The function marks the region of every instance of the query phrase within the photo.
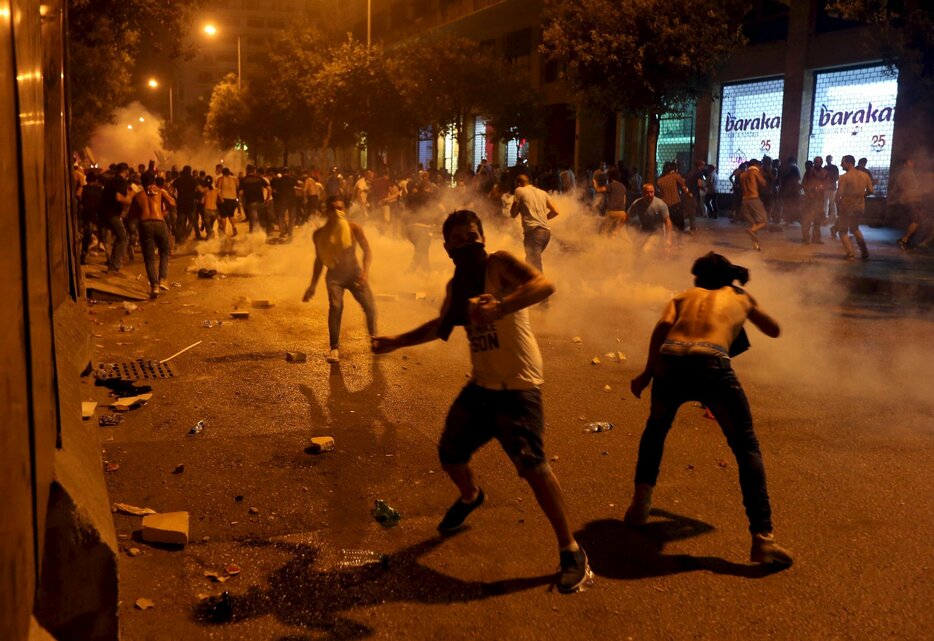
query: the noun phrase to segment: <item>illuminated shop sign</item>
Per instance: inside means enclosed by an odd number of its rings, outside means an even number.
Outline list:
[[[877,182],[876,190],[879,195],[886,194],[888,181],[897,94],[897,72],[882,65],[815,74],[815,87],[808,157],[832,155],[837,166],[844,155],[852,155],[857,159],[867,157],[867,167]]]
[[[731,187],[729,177],[738,166],[750,159],[777,154],[781,132],[783,96],[783,79],[775,79],[728,85],[724,85],[722,89],[718,162],[718,191],[729,192]]]

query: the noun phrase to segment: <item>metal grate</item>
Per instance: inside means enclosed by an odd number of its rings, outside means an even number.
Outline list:
[[[129,381],[140,381],[176,378],[178,374],[172,367],[170,363],[161,363],[155,360],[146,361],[139,359],[134,361],[119,363],[109,363],[101,364],[100,368],[105,372],[107,378],[117,378]]]

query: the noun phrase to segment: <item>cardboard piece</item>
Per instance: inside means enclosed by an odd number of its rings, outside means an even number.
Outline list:
[[[333,450],[335,446],[335,443],[333,437],[327,436],[322,437],[315,437],[311,439],[311,443],[305,450],[307,453],[316,454]]]
[[[231,317],[235,319],[248,319],[250,315],[250,312],[245,310],[237,310],[230,312]]]
[[[82,419],[86,420],[92,418],[94,414],[94,412],[98,405],[97,401],[82,401]]]
[[[145,403],[152,398],[153,394],[151,392],[135,396],[120,398],[110,404],[110,408],[115,411],[122,412],[128,411]]]

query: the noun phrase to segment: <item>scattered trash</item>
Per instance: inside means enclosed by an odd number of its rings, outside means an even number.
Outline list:
[[[382,500],[378,498],[375,502],[375,506],[371,513],[373,517],[378,523],[384,527],[389,528],[396,526],[401,519],[402,515],[396,510]]]
[[[98,403],[94,401],[82,401],[82,419],[85,420],[90,418],[93,416],[94,412],[98,405]]]
[[[351,549],[342,549],[340,552],[340,559],[338,564],[340,568],[359,568],[376,565],[380,565],[384,568],[388,568],[390,559],[389,555],[369,550]]]
[[[374,294],[374,300],[377,301],[390,302],[398,300],[398,295],[393,294],[376,293],[378,294]]]
[[[580,337],[576,336],[572,338],[572,343],[579,344],[583,343],[582,342],[582,340]]]
[[[217,274],[217,270],[204,268],[198,269],[197,275],[199,279],[213,279],[216,274]]]
[[[557,455],[553,455],[549,460],[552,462],[558,461],[559,460],[559,456]]]
[[[593,365],[597,365],[601,363],[601,360],[598,358],[600,357],[595,357],[591,360],[591,364]]]
[[[120,466],[119,464],[111,462],[105,462],[105,471],[108,472],[115,472],[115,471],[119,470]]]
[[[692,464],[688,464],[686,468],[688,470],[693,470],[695,466]]]
[[[272,307],[275,305],[268,299],[257,299],[252,301],[252,307],[259,309],[267,309]]]
[[[627,360],[627,358],[625,354],[621,352],[616,352],[617,359],[621,362]]]
[[[183,464],[177,464],[172,473],[173,474],[179,474],[183,473],[185,469],[185,465]]]
[[[141,610],[146,610],[154,607],[155,603],[151,600],[147,598],[138,598],[135,603],[135,607]]]
[[[424,300],[427,298],[427,294],[424,292],[398,292],[398,299],[411,300]]]
[[[135,327],[133,325],[125,324],[121,321],[119,327],[120,332],[128,333],[129,332],[135,331]]]
[[[259,514],[259,509],[255,507],[251,506],[249,509],[249,513],[254,514]]]
[[[225,571],[231,576],[235,576],[241,573],[241,569],[240,566],[234,563],[231,563],[225,566]]]
[[[728,463],[726,460],[722,459],[718,462],[718,466],[721,468],[727,468],[729,464]]]
[[[586,425],[584,431],[586,433],[597,433],[609,431],[613,429],[614,425],[608,422],[591,422]]]
[[[205,570],[203,573],[204,576],[212,581],[221,583],[225,582],[231,578],[230,576],[221,575],[217,571],[211,570]]]
[[[152,397],[154,395],[151,392],[134,396],[122,397],[110,404],[110,408],[118,412],[126,412],[146,404]]]
[[[202,328],[208,328],[219,327],[223,325],[223,321],[219,320],[204,320],[200,322]]]
[[[136,557],[140,555],[141,554],[141,550],[137,547],[131,547],[127,550],[127,554],[131,557]]]
[[[230,312],[230,316],[235,319],[246,319],[250,317],[250,312],[246,310],[235,310]]]
[[[210,541],[210,536],[203,536],[201,540],[203,542],[201,543],[206,543]]]
[[[323,452],[331,451],[334,449],[335,445],[333,437],[326,436],[324,437],[315,437],[311,439],[311,443],[305,450],[306,453],[311,454],[319,454]]]
[[[170,361],[176,357],[193,348],[202,343],[202,341],[200,340],[179,351],[167,358],[159,361],[159,364],[164,364]]]
[[[136,516],[144,516],[156,514],[156,511],[149,507],[143,508],[137,507],[129,504],[121,503],[113,503],[113,509],[115,512],[119,512]]]
[[[107,427],[116,426],[123,422],[124,416],[116,414],[104,414],[99,417],[99,426],[103,427]]]
[[[189,538],[189,513],[184,511],[152,514],[143,517],[141,538],[148,542],[175,545],[187,545]]]
[[[197,607],[197,618],[203,621],[215,623],[224,623],[233,620],[233,604],[230,592],[225,590],[221,595],[208,597],[202,600]]]
[[[188,432],[189,435],[197,435],[203,432],[206,426],[205,421],[202,419],[197,422]]]
[[[244,499],[243,495],[236,495],[234,498],[235,502],[242,502]]]
[[[606,392],[611,392],[612,390],[611,386],[608,384],[604,386],[603,391]]]
[[[180,282],[176,281],[172,281],[174,282],[171,282],[171,287],[178,288],[179,288],[182,286]]]
[[[122,306],[126,313],[128,315],[137,310],[139,308],[136,304],[126,301],[122,302]]]
[[[303,363],[307,361],[307,354],[303,352],[286,352],[286,356],[285,360],[288,362]]]

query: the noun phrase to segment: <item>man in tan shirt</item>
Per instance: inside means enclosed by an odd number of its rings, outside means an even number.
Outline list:
[[[854,260],[856,256],[847,233],[852,234],[860,248],[862,260],[867,260],[869,256],[868,249],[864,238],[859,228],[860,219],[865,209],[865,197],[874,193],[872,182],[868,174],[855,169],[855,158],[851,155],[845,155],[841,161],[841,165],[845,172],[839,179],[836,196],[838,220],[836,225],[848,260]]]
[[[752,238],[754,250],[760,251],[760,244],[757,232],[766,226],[768,217],[759,193],[760,188],[766,187],[767,183],[761,173],[759,160],[751,159],[747,169],[740,176],[742,191],[741,216],[746,219],[750,226],[745,231]]]

